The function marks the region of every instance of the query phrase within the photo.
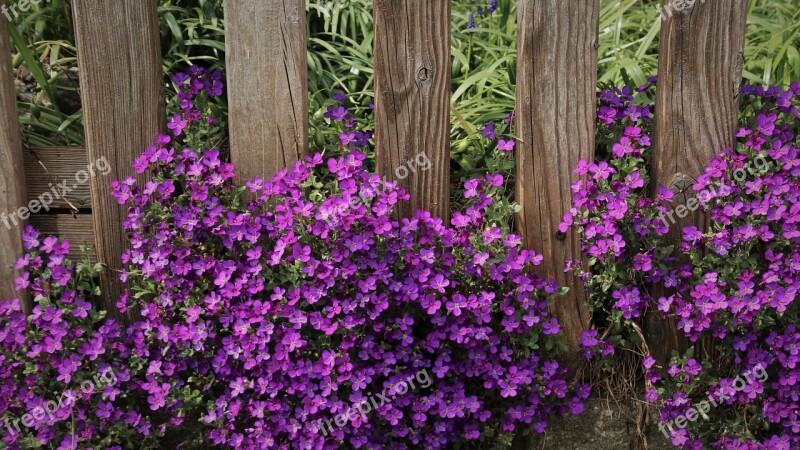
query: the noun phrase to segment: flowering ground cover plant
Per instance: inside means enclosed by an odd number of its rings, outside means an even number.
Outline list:
[[[579,412],[588,390],[580,385],[574,394],[553,354],[557,346],[558,323],[547,311],[548,300],[560,290],[529,272],[542,258],[521,248],[519,236],[505,234],[484,220],[504,179],[491,175],[471,181],[466,194],[471,206],[455,214],[450,226],[422,211],[402,222],[392,215],[393,206],[409,197],[404,192],[363,169],[364,154],[356,151],[326,161],[319,153],[278,173],[272,180],[249,180],[243,188],[235,187],[233,166],[221,161],[218,150],[183,150],[164,135],[140,159],[136,170],[152,174],[148,182],[140,186],[132,179],[120,182],[114,195],[131,209],[125,225],[131,233],[132,250],[123,256],[129,267],[123,275],[144,318],[130,327],[134,353],[148,369],[140,388],[146,392],[152,410],[167,409],[182,417],[200,418],[202,434],[215,444],[237,448],[280,448],[291,442],[293,448],[439,448],[468,439],[490,442],[501,437],[486,430],[510,432],[521,426],[543,430],[551,413]],[[358,418],[324,436],[315,423],[334,417],[346,407],[425,369],[433,375],[433,384],[427,390],[410,391],[377,408],[365,421]],[[332,105],[331,114],[345,113]]]
[[[17,264],[17,269],[25,272],[17,281],[19,289],[30,288],[36,302],[29,316],[23,311],[19,299],[0,302],[0,421],[2,425],[0,447],[10,449],[47,447],[60,449],[97,448],[147,447],[152,429],[146,415],[137,411],[137,403],[130,390],[131,369],[126,362],[130,355],[122,339],[123,332],[118,324],[93,307],[98,302],[100,293],[93,281],[101,267],[85,263],[74,264],[68,259],[69,245],[54,238],[41,236],[29,226],[23,236],[26,253]]]
[[[510,232],[514,207],[505,188],[513,174],[513,113],[469,132],[454,159],[462,186],[458,209],[447,223],[423,211],[399,220],[394,211],[409,195],[373,172],[372,104],[354,105],[339,93],[324,103],[313,123],[315,153],[269,179],[236,180],[235,169],[215,147],[224,131],[218,124],[222,74],[194,67],[171,78],[177,90],[167,128],[133,165],[146,181],[140,184],[133,177],[114,182],[114,197],[129,210],[124,225],[131,238],[120,279],[129,287],[117,307],[138,317],[124,329],[93,307],[102,295],[92,281],[101,267],[69,262],[69,245],[26,228],[19,288],[31,288],[36,299],[33,314],[26,317],[18,300],[0,304],[0,410],[4,447],[113,448],[449,448],[505,447],[518,430],[544,431],[552,415],[580,412],[590,389],[570,382],[557,357],[562,346],[557,320],[548,312],[548,303],[566,290],[533,274],[542,256],[521,248],[521,238]],[[681,448],[791,449],[800,446],[797,307],[800,229],[797,83],[789,91],[746,86],[738,147],[721,152],[692,187],[712,220],[708,229],[685,228],[678,249],[667,242],[674,193],[651,185],[649,177],[654,78],[639,88],[608,88],[599,93],[598,161],[579,163],[573,204],[559,231],[579,231],[587,264],[571,263],[588,289],[595,328],[583,333],[583,354],[608,369],[620,358],[636,354],[648,401],[661,407],[661,428]],[[661,367],[649,354],[640,323],[647,313],[674,318],[690,342],[705,342]],[[422,374],[432,377],[399,393],[395,387]],[[349,412],[370,401],[370,414]],[[695,408],[707,394],[714,407]],[[673,257],[676,249],[690,256],[686,262]],[[654,298],[652,285],[668,294]]]
[[[197,68],[173,77],[181,99],[169,123],[170,135],[161,135],[134,164],[135,171],[148,177],[142,185],[131,178],[114,182],[114,197],[130,209],[124,225],[130,234],[131,249],[124,254],[121,278],[129,288],[117,307],[140,316],[123,330],[90,306],[101,294],[91,281],[99,267],[76,266],[67,260],[68,244],[26,230],[27,255],[20,260],[20,287],[33,286],[36,298],[34,314],[27,321],[17,301],[3,304],[0,317],[3,419],[15,418],[93,375],[113,369],[116,379],[100,393],[82,395],[77,403],[35,423],[19,437],[3,437],[11,449],[51,444],[64,448],[308,448],[443,448],[454,443],[470,443],[477,448],[507,444],[516,430],[544,431],[551,415],[580,412],[589,387],[570,384],[555,356],[562,345],[557,320],[547,311],[548,302],[564,290],[532,273],[542,256],[521,248],[521,239],[490,219],[507,213],[502,176],[487,174],[465,184],[465,209],[455,213],[449,224],[422,211],[400,221],[392,210],[409,195],[364,168],[366,155],[352,148],[368,144],[368,131],[347,128],[347,113],[331,104],[330,113],[340,144],[334,157],[310,156],[268,180],[254,179],[237,186],[234,169],[217,150],[190,147],[213,133],[207,99],[220,94],[219,75]],[[319,425],[369,398],[384,397],[387,389],[424,371],[432,380],[382,402],[369,415],[353,416],[348,424],[320,431]]]
[[[743,90],[742,124],[736,149],[726,149],[714,159],[692,189],[711,219],[708,230],[685,227],[679,250],[690,257],[685,264],[673,259],[673,249],[665,239],[673,192],[658,186],[654,201],[646,197],[648,190],[649,126],[652,108],[646,101],[637,105],[633,90],[603,91],[597,118],[607,133],[612,154],[607,162],[581,163],[577,171],[588,178],[574,185],[575,204],[562,225],[562,231],[574,226],[580,232],[589,267],[576,267],[590,291],[590,309],[613,343],[640,352],[647,347],[630,330],[649,311],[678,318],[678,326],[692,343],[706,337],[698,355],[694,347],[683,355],[676,355],[663,373],[649,355],[642,361],[648,400],[662,406],[660,420],[670,425],[668,433],[674,445],[683,448],[789,449],[800,446],[798,414],[798,306],[796,301],[800,263],[798,222],[800,218],[800,159],[797,136],[800,126],[797,104],[800,86],[797,82],[788,90],[747,86]],[[674,427],[675,418],[686,417],[694,399],[707,393],[711,399],[724,399],[705,418]],[[655,299],[649,296],[648,285],[660,284],[669,294]],[[738,386],[742,373],[764,373],[742,386]],[[646,93],[651,86],[642,86],[638,93]]]
[[[710,423],[672,432],[672,443],[687,448],[700,448],[701,442],[728,449],[787,449],[800,447],[800,426],[798,349],[800,338],[797,297],[800,281],[800,155],[797,138],[800,127],[797,98],[800,94],[800,82],[788,90],[747,86],[743,90],[746,102],[742,126],[737,135],[739,144],[735,150],[726,150],[713,160],[693,188],[698,192],[718,192],[706,206],[712,220],[709,229],[702,231],[690,226],[684,229],[681,250],[691,255],[691,263],[678,268],[677,293],[658,300],[658,309],[675,314],[679,319],[678,325],[693,342],[709,332],[714,338],[715,359],[700,363],[691,358],[686,363],[671,365],[667,373],[677,382],[678,391],[667,398],[662,417],[670,418],[686,409],[685,395],[691,395],[703,386],[710,386],[710,391],[732,394],[726,404],[731,405]],[[734,380],[739,372],[765,370],[769,380],[759,380],[734,393]],[[752,163],[758,156],[765,164]]]
[[[602,89],[598,96],[598,162],[581,161],[574,171],[582,177],[572,185],[573,205],[558,228],[563,233],[574,227],[581,236],[582,248],[587,257],[586,268],[578,261],[570,262],[568,268],[577,271],[588,292],[587,302],[595,323],[613,347],[632,348],[642,345],[641,337],[631,325],[631,321],[641,318],[652,301],[646,288],[647,284],[663,280],[667,273],[673,248],[664,244],[663,237],[670,229],[661,219],[661,215],[669,212],[666,202],[672,199],[672,192],[660,187],[654,199],[648,196],[650,152],[651,141],[649,134],[652,124],[653,108],[647,97],[654,92],[655,78],[651,78],[648,84],[635,89],[627,87]],[[591,330],[585,333],[584,342],[594,343],[599,333]],[[590,348],[585,355],[590,358],[594,353]],[[608,349],[607,356],[614,353]]]

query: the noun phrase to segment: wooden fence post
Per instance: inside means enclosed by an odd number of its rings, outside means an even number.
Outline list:
[[[3,58],[0,62],[0,215],[0,277],[0,302],[19,297],[26,309],[30,311],[30,305],[25,295],[15,290],[15,278],[19,275],[14,269],[15,262],[22,254],[23,248],[21,238],[23,224],[17,225],[16,221],[20,220],[17,211],[26,204],[25,177],[21,144],[14,77],[11,59],[12,51],[8,29],[9,23],[0,16],[0,54]],[[5,2],[0,1],[0,6]]]
[[[585,306],[585,295],[580,282],[571,272],[564,273],[566,260],[582,258],[578,236],[570,232],[565,236],[558,233],[558,226],[572,202],[570,185],[577,179],[572,172],[581,159],[594,159],[599,12],[601,0],[583,0],[578,2],[559,0],[520,0],[518,6],[518,54],[516,107],[518,135],[516,199],[522,208],[518,216],[518,224],[526,246],[544,255],[544,262],[540,269],[540,275],[554,278],[560,285],[572,287],[569,295],[556,301],[553,307],[571,348],[576,349],[582,332],[588,324],[588,312]]]
[[[156,0],[116,0],[112,1],[74,0],[72,4],[73,9],[87,150],[90,164],[105,157],[112,169],[108,176],[97,175],[90,180],[92,204],[98,261],[107,267],[100,278],[107,310],[120,318],[114,306],[121,296],[121,285],[118,279],[122,252],[127,246],[127,234],[120,225],[126,216],[126,208],[119,205],[110,195],[110,181],[136,175],[130,164],[141,154],[163,128],[164,119],[163,80]]]
[[[694,3],[691,8],[674,0],[665,0],[662,14],[655,121],[652,188],[662,184],[677,192],[674,207],[684,204],[693,196],[691,187],[704,168],[719,151],[734,146],[739,109],[738,98],[742,76],[744,42],[747,14],[747,0],[712,0]],[[649,347],[660,362],[668,361],[672,350],[685,351],[686,343],[673,321],[661,321],[660,313],[648,314],[646,325]],[[680,231],[684,226],[693,225],[703,228],[707,225],[707,217],[698,212],[681,219],[676,216],[676,223],[671,225],[670,240],[677,244],[680,240]],[[658,290],[652,290],[655,299],[668,293]]]
[[[400,206],[398,213],[407,218],[418,209],[430,210],[433,215],[447,219],[449,215],[450,177],[450,23],[450,1],[412,0],[374,0],[375,39],[376,151],[378,172],[395,181],[410,193],[411,201]]]
[[[232,158],[240,181],[257,177],[270,178],[278,171],[290,165],[307,153],[308,143],[308,87],[305,4],[304,0],[225,0],[226,42],[226,66],[228,86],[230,141]]]

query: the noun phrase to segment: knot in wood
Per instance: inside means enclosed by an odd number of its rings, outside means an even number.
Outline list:
[[[695,184],[696,180],[690,176],[684,173],[678,172],[673,177],[668,187],[674,194],[674,198],[673,202],[678,205],[686,205],[689,200],[696,197],[695,193],[692,187]]]
[[[417,73],[417,77],[419,81],[427,81],[429,78],[429,69],[425,67],[423,67],[419,69]]]

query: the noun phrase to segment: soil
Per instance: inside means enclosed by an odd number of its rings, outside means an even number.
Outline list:
[[[586,402],[586,408],[583,413],[578,416],[572,416],[551,419],[550,427],[544,435],[535,436],[532,443],[526,447],[530,450],[627,450],[632,448],[631,444],[636,428],[635,424],[626,418],[625,414],[633,415],[633,411],[625,411],[613,404],[608,405],[605,401],[598,399],[591,399]],[[669,450],[674,448],[656,426],[652,426],[647,437],[647,449],[652,450]],[[658,411],[651,411],[651,416],[656,416]]]

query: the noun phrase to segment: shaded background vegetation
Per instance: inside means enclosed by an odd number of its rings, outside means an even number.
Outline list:
[[[465,155],[478,143],[482,124],[499,121],[514,108],[516,54],[516,0],[499,0],[497,10],[489,13],[487,0],[453,0],[452,5],[452,147],[453,163],[465,170],[480,161],[480,155]],[[14,65],[17,71],[20,110],[25,144],[33,146],[83,145],[82,114],[78,92],[78,72],[69,0],[51,0],[19,15],[11,28],[15,48]],[[310,0],[307,4],[310,90],[311,138],[315,137],[315,119],[319,120],[332,92],[344,92],[355,102],[354,109],[365,109],[372,100],[374,85],[372,0]],[[656,73],[657,63],[660,0],[603,0],[600,17],[599,80],[601,84],[643,84],[647,77]],[[800,10],[795,0],[750,0],[744,71],[745,82],[787,86],[793,80],[800,80]],[[193,63],[224,69],[224,26],[222,0],[159,0],[164,75]],[[467,29],[469,13],[474,15],[476,28]]]

